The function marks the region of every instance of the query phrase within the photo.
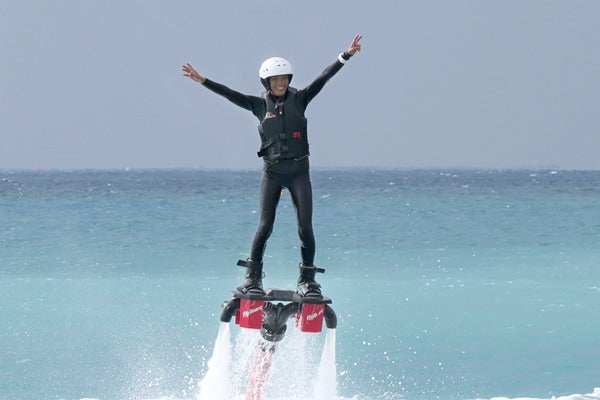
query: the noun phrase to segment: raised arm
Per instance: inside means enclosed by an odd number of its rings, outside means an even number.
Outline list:
[[[195,81],[200,83],[206,88],[215,93],[224,97],[234,104],[250,111],[260,120],[265,114],[264,101],[261,97],[247,95],[232,89],[224,85],[215,82],[198,73],[188,62],[182,66],[183,75]]]
[[[356,35],[346,51],[340,54],[335,62],[327,67],[313,82],[303,89],[306,93],[305,102],[305,106],[316,96],[331,77],[333,77],[352,56],[361,50],[361,44],[359,43],[362,38],[361,34]]]

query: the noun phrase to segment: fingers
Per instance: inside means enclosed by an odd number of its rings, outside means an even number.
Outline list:
[[[359,43],[362,38],[362,36],[361,34],[357,34],[354,38],[352,42],[349,47],[348,52],[349,54],[353,55],[357,52],[361,50],[361,44]]]
[[[204,83],[206,79],[206,78],[201,75],[188,63],[187,63],[183,65],[182,66],[183,76],[188,77],[193,80],[200,83]]]
[[[196,71],[194,69],[189,63],[187,63],[182,66],[182,71],[183,71],[187,74],[189,74]]]
[[[197,78],[198,74],[192,66],[188,63],[187,63],[182,66],[182,70],[184,73],[183,75],[190,78],[194,80]]]

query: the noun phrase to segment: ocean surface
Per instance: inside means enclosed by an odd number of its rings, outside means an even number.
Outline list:
[[[277,350],[266,399],[312,399],[323,358],[335,369],[327,380],[330,398],[360,400],[451,400],[515,398],[587,400],[600,399],[600,264],[600,171],[528,170],[313,170],[314,222],[317,245],[316,264],[327,269],[318,278],[339,319],[334,335],[300,333],[290,320],[286,336]],[[249,361],[237,353],[254,343],[246,330],[218,322],[222,304],[241,282],[243,270],[234,264],[247,256],[258,219],[259,171],[117,171],[0,171],[0,399],[217,399],[224,397],[243,399],[245,382],[238,366]],[[294,211],[288,193],[284,191],[265,259],[265,287],[295,289],[300,258]],[[230,373],[239,375],[211,381],[217,358],[231,350]]]

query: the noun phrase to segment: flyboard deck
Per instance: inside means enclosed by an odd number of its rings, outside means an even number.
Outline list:
[[[324,304],[331,304],[332,300],[327,297],[303,296],[296,292],[291,290],[281,289],[267,289],[264,294],[255,292],[242,292],[237,290],[232,293],[234,298],[255,300],[288,302],[301,303]]]

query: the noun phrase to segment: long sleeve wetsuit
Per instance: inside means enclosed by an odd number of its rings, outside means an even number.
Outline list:
[[[254,262],[262,263],[266,243],[272,232],[281,191],[284,187],[288,189],[296,212],[301,248],[302,264],[306,266],[312,266],[314,262],[315,250],[315,242],[312,224],[312,189],[309,172],[309,162],[308,155],[299,159],[282,159],[272,162],[265,160],[262,175],[260,190],[260,221],[252,245],[250,257]],[[288,91],[284,97],[276,100],[281,102],[294,101],[297,109],[303,113],[309,103],[321,90],[329,79],[335,75],[344,64],[338,60],[330,65],[310,84],[304,88],[294,92]],[[267,111],[267,105],[264,97],[247,95],[231,89],[224,85],[206,79],[203,85],[208,89],[226,98],[236,105],[252,112],[261,122]]]

